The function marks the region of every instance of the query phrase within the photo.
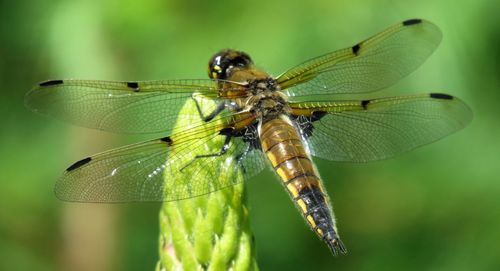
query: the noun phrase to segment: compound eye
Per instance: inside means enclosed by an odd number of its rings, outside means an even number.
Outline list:
[[[231,64],[236,67],[244,67],[249,66],[252,62],[252,61],[249,56],[245,53],[243,52],[239,52],[239,55],[232,59]]]
[[[235,58],[232,62],[233,66],[240,67],[244,67],[248,65],[249,64],[247,60],[241,56],[239,56]]]

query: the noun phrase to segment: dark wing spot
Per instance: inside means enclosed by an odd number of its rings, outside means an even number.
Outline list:
[[[367,107],[370,102],[370,100],[363,100],[362,102],[361,100],[361,106],[364,108],[362,109],[367,109]]]
[[[401,23],[405,26],[408,26],[421,23],[423,21],[420,19],[410,19],[408,20],[402,22],[404,23]]]
[[[220,136],[221,135],[228,136],[232,136],[234,133],[234,128],[228,127],[230,128],[224,128],[219,131]]]
[[[311,121],[313,122],[319,120],[327,114],[327,112],[325,111],[314,111],[311,115]]]
[[[92,160],[90,157],[86,157],[88,158],[85,158],[76,162],[67,168],[67,170],[68,172],[76,169],[79,168],[84,165],[88,163]]]
[[[430,96],[432,98],[439,99],[452,100],[453,98],[453,96],[447,94],[437,93],[431,93]]]
[[[128,87],[134,90],[135,91],[139,91],[139,86],[138,82],[127,82],[127,87]]]
[[[355,55],[359,55],[358,54],[360,48],[360,45],[358,44],[357,44],[352,47],[352,51]]]
[[[63,84],[63,80],[50,80],[42,82],[38,85],[41,87],[50,86],[54,85]]]
[[[161,141],[169,144],[170,145],[171,145],[173,141],[172,140],[169,136],[165,137],[164,137],[160,139]]]

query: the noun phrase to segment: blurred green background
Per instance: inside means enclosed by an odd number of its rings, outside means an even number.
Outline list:
[[[248,51],[259,66],[276,75],[306,59],[354,44],[404,19],[419,17],[435,22],[443,30],[444,38],[440,47],[421,68],[388,90],[387,94],[437,91],[459,96],[474,110],[474,119],[469,127],[445,139],[394,159],[368,164],[345,164],[316,161],[333,201],[341,235],[349,250],[349,255],[334,258],[324,244],[309,229],[271,171],[260,174],[247,185],[259,265],[262,270],[500,270],[500,108],[498,104],[500,97],[500,0],[460,1],[364,1],[358,0],[342,1],[174,1],[88,0],[58,1],[41,0],[37,1],[0,1],[0,8],[0,178],[0,270],[152,270],[157,260],[158,212],[160,204],[71,204],[58,201],[52,193],[53,184],[63,169],[73,162],[90,154],[151,137],[127,137],[75,127],[33,114],[23,107],[23,96],[37,82],[49,79],[70,78],[120,80],[142,80],[188,78],[205,78],[208,58],[217,50],[229,47]]]

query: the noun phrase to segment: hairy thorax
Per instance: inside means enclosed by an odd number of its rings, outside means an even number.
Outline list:
[[[283,94],[275,80],[271,77],[267,77],[267,78],[250,80],[248,83],[250,92],[245,102],[245,109],[253,113],[258,120],[266,121],[277,117],[282,114],[287,114],[289,110],[287,103],[287,96]]]
[[[289,110],[287,103],[287,96],[279,90],[281,90],[275,79],[266,73],[256,69],[245,69],[234,72],[229,79],[232,81],[247,84],[245,96],[236,100],[242,110],[252,112],[258,120],[265,121],[278,117],[281,114],[287,114]]]

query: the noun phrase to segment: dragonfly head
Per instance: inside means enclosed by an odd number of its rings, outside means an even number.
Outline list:
[[[225,80],[231,77],[231,76],[235,71],[249,69],[253,64],[253,63],[249,55],[243,52],[230,49],[223,49],[211,57],[209,61],[208,72],[210,78],[215,79]]]

